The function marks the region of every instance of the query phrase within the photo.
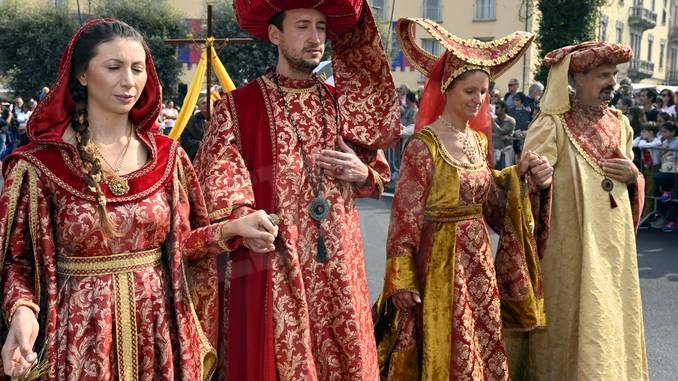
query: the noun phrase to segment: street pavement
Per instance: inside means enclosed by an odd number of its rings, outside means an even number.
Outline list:
[[[665,233],[652,229],[641,229],[637,237],[638,247],[638,261],[641,289],[643,300],[646,343],[651,381],[672,381],[678,378],[678,233]],[[360,214],[362,234],[365,252],[367,277],[372,301],[376,299],[382,287],[385,258],[386,237],[388,229],[391,201],[387,196],[379,200],[363,199],[357,201]],[[492,241],[496,245],[497,236],[493,234]]]

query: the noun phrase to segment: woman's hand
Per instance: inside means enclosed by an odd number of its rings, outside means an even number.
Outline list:
[[[531,151],[524,152],[518,165],[518,171],[521,176],[529,171],[531,177],[535,184],[541,189],[547,188],[552,184],[553,168],[545,157],[537,154]]]
[[[8,335],[1,352],[4,371],[7,376],[14,377],[22,376],[28,372],[37,358],[37,354],[32,350],[38,334],[39,326],[34,311],[28,307],[19,306],[12,317]]]
[[[421,303],[420,297],[417,293],[410,291],[403,291],[395,294],[390,297],[392,304],[397,308],[401,310],[405,310],[413,307],[417,304]]]
[[[274,218],[269,216],[263,209],[231,221],[226,222],[222,227],[222,237],[229,239],[234,236],[238,236],[242,237],[244,246],[255,252],[263,253],[270,252],[275,250],[274,242],[278,232],[278,225],[273,223]]]

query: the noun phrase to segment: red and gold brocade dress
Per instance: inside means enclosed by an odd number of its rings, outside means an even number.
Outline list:
[[[532,211],[523,214],[518,207],[532,208],[514,166],[501,172],[489,170],[485,162],[473,164],[456,160],[445,148],[433,130],[425,128],[413,136],[406,147],[393,203],[387,245],[387,259],[384,290],[375,307],[378,349],[382,378],[390,381],[493,380],[509,380],[509,372],[503,339],[502,320],[508,318],[503,299],[512,296],[521,312],[530,311],[519,324],[508,324],[526,329],[543,325],[544,317],[539,308],[538,275],[530,273],[536,270],[536,244],[525,232],[533,232]],[[387,301],[390,296],[403,291],[419,292],[422,302],[407,312],[399,311]],[[496,270],[486,221],[496,230],[502,232]],[[476,147],[484,158],[488,142],[483,134],[474,131]],[[503,281],[512,277],[520,278],[517,282]]]
[[[44,380],[208,380],[213,372],[216,362],[213,346],[216,325],[199,325],[199,319],[208,323],[216,312],[216,277],[214,255],[224,249],[218,239],[218,225],[207,226],[208,220],[200,188],[187,155],[176,143],[163,136],[148,133],[140,137],[147,145],[152,158],[140,169],[125,176],[130,184],[130,192],[120,197],[113,196],[106,185],[101,185],[108,198],[107,210],[109,218],[117,228],[119,236],[105,236],[99,226],[96,203],[80,177],[78,154],[67,145],[43,145],[12,157],[5,172],[5,187],[0,198],[0,248],[4,251],[3,286],[3,307],[6,315],[19,305],[40,306],[39,320],[40,333],[36,346],[37,352],[44,346],[44,358],[51,364]]]
[[[270,70],[251,83],[228,94],[216,108],[212,122],[196,158],[196,169],[202,184],[211,219],[215,221],[249,213],[256,206],[276,213],[281,217],[277,252],[268,254],[272,259],[270,306],[272,310],[275,371],[278,380],[376,380],[378,372],[362,243],[355,199],[359,197],[378,197],[390,175],[389,168],[381,151],[373,152],[370,159],[364,159],[370,168],[367,182],[361,187],[324,176],[321,192],[331,205],[331,212],[320,224],[309,216],[308,207],[314,196],[313,187],[303,168],[302,150]],[[338,133],[336,109],[333,90],[323,84],[321,105],[316,79],[300,80],[279,77],[281,88],[300,134],[315,183],[320,175],[313,156],[323,149],[334,149]],[[230,261],[226,266],[224,329],[230,333],[220,335],[220,379],[234,380],[234,372],[246,372],[233,359],[233,335],[246,328],[234,323],[234,313],[239,313],[242,295],[234,295],[234,282],[241,278],[231,266],[244,270]],[[327,250],[327,261],[316,261],[318,235],[321,230]],[[261,297],[253,290],[244,290],[247,303],[268,303],[267,296]],[[239,373],[239,379],[254,379]],[[323,117],[328,125],[324,130]]]

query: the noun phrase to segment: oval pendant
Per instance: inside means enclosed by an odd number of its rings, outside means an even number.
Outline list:
[[[127,179],[117,176],[110,178],[107,182],[109,188],[114,195],[118,196],[122,196],[128,192],[130,188]]]
[[[326,218],[329,213],[330,206],[328,201],[324,197],[318,196],[313,199],[309,205],[308,210],[310,216],[315,220],[320,222]]]
[[[614,184],[612,180],[608,178],[604,178],[601,183],[601,186],[603,190],[607,192],[611,192],[614,188]]]

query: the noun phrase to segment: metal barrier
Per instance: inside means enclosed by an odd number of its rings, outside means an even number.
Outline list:
[[[670,208],[678,208],[678,170],[678,150],[660,147],[652,148],[642,148],[634,147],[634,151],[638,154],[635,158],[636,164],[645,177],[646,183],[652,185],[651,192],[646,192],[645,197],[646,205],[653,203],[650,211],[646,206],[643,211],[643,215],[640,222],[641,225],[647,222],[650,218],[660,216],[664,219],[663,212],[670,213]],[[657,173],[665,174],[662,178],[672,177],[672,181],[671,198],[662,200],[660,195],[659,185],[655,183]],[[652,167],[646,167],[643,157],[647,151],[652,155],[660,152],[660,164],[654,166],[654,158]],[[664,208],[660,208],[660,203],[667,204],[668,208]],[[668,153],[672,153],[670,158],[666,157]],[[673,215],[673,220],[677,217]]]

